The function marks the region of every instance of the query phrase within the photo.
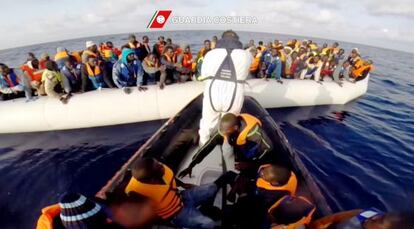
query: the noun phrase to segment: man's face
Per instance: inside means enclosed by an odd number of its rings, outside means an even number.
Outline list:
[[[0,67],[0,73],[1,75],[5,75],[9,74],[9,70],[10,71],[8,67],[7,66],[4,66]]]
[[[278,53],[277,49],[273,48],[271,51],[272,56],[277,56],[278,54]]]
[[[172,49],[168,49],[166,54],[171,57],[172,57],[174,53]]]
[[[164,38],[163,37],[159,37],[158,39],[160,43],[163,43],[164,42]]]
[[[136,54],[132,53],[128,55],[127,58],[128,62],[131,62],[135,60],[135,55]]]
[[[190,48],[188,47],[187,46],[184,50],[185,53],[190,53]]]
[[[147,37],[143,37],[143,41],[144,43],[148,43],[149,42],[149,38]]]
[[[89,51],[96,52],[97,50],[97,45],[94,45],[89,48],[91,50]]]
[[[230,138],[231,135],[238,131],[238,126],[231,123],[225,122],[224,122],[220,124],[220,131],[226,138]]]
[[[206,49],[210,49],[211,47],[211,43],[208,41],[207,40],[204,44],[204,46]]]

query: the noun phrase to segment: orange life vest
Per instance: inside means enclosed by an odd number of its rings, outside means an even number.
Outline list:
[[[135,192],[149,198],[155,202],[157,206],[156,212],[162,219],[167,219],[173,216],[183,208],[183,204],[177,190],[176,184],[173,171],[168,167],[166,165],[162,164],[164,168],[163,180],[166,184],[149,184],[143,183],[132,177],[125,189],[125,193],[128,194],[131,192]]]
[[[243,130],[242,130],[238,136],[237,141],[236,139],[236,144],[240,146],[246,144],[247,138],[256,132],[261,125],[262,125],[260,120],[249,114],[245,113],[239,115],[244,121],[246,125]]]
[[[42,75],[44,71],[43,69],[34,69],[30,68],[27,64],[25,64],[21,66],[21,70],[24,72],[28,72],[27,73],[30,77],[32,81],[34,81],[41,82],[42,76]]]
[[[371,64],[367,64],[364,60],[360,59],[359,60],[358,59],[354,65],[355,66],[352,72],[352,75],[356,78],[361,77],[365,70],[366,71],[370,71],[374,68],[373,67]]]
[[[38,218],[36,229],[53,229],[53,221],[55,217],[59,217],[59,215],[61,211],[59,204],[55,204],[46,207],[42,209],[42,215]]]
[[[60,60],[64,58],[68,58],[68,53],[66,51],[62,51],[57,53],[56,54],[54,58],[56,62],[57,61]]]
[[[294,199],[300,200],[304,202],[306,204],[313,206],[312,210],[305,216],[296,222],[292,223],[288,225],[280,225],[272,226],[271,229],[296,229],[304,225],[306,225],[310,223],[312,219],[314,212],[315,214],[316,209],[313,203],[312,203],[306,198],[302,196],[296,197],[294,197],[286,195],[279,200],[272,206],[269,208],[268,212],[272,219],[272,212],[276,209],[282,205],[288,200],[293,198]]]
[[[250,72],[254,72],[257,71],[257,70],[259,66],[260,61],[260,57],[255,57],[253,60],[252,64],[250,66]]]
[[[185,68],[192,70],[192,54],[190,53],[184,53],[183,55],[182,66]]]
[[[89,77],[94,77],[98,76],[102,74],[102,72],[99,66],[97,65],[95,66],[93,70],[92,71],[92,67],[87,63],[85,64],[87,72]]]
[[[82,62],[81,53],[78,51],[72,51],[70,55],[75,59],[77,63],[81,63]]]
[[[293,197],[296,193],[297,185],[298,182],[296,176],[292,171],[290,177],[286,184],[281,186],[275,186],[271,184],[271,183],[260,177],[257,179],[256,184],[257,187],[272,191],[288,191]],[[271,164],[261,165],[258,171],[259,174],[261,170],[269,166],[272,166],[270,165]]]

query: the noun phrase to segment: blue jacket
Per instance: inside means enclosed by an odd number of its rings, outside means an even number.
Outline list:
[[[278,56],[274,57],[272,56],[270,60],[270,64],[267,69],[266,74],[277,79],[281,79],[282,69],[282,63],[279,57]]]
[[[65,66],[62,67],[61,72],[69,81],[71,85],[75,85],[81,82],[81,68],[80,70],[81,65],[79,63],[74,70],[74,73],[71,71]]]
[[[135,60],[131,63],[127,63],[127,56],[134,52],[133,50],[124,48],[121,55],[121,59],[116,62],[113,67],[113,80],[117,87],[120,88],[131,86],[143,86],[143,77],[144,73],[142,65],[139,60]]]
[[[2,92],[3,93],[8,94],[9,90],[9,88],[11,88],[15,86],[22,86],[20,87],[24,86],[22,85],[18,82],[18,78],[13,69],[10,69],[10,73],[9,74],[11,82],[15,85],[9,85],[8,81],[4,78],[6,77],[0,74],[0,89]],[[11,94],[11,91],[10,92]]]

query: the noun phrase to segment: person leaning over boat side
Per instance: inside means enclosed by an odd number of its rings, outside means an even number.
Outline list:
[[[21,97],[26,97],[26,101],[32,101],[32,93],[30,83],[27,77],[26,77],[17,69],[10,68],[6,65],[0,62],[0,101],[8,100]]]
[[[219,188],[234,181],[236,174],[232,172],[225,173],[213,183],[187,189],[181,192],[178,191],[177,186],[189,186],[177,180],[176,181],[173,171],[166,165],[153,158],[139,158],[132,166],[132,176],[125,189],[125,194],[130,195],[136,193],[150,198],[156,206],[156,212],[161,219],[168,221],[181,228],[190,228],[207,229],[214,228],[219,225],[208,217],[202,214],[198,209],[201,204],[214,198]]]
[[[139,91],[145,91],[147,88],[143,86],[143,76],[144,72],[140,61],[136,59],[136,54],[132,49],[124,48],[122,51],[121,58],[114,65],[113,70],[113,74],[112,72],[114,82],[117,87],[122,89],[128,95],[131,91],[129,87],[137,86]]]
[[[82,65],[81,70],[82,78],[85,79],[89,79],[92,83],[93,88],[96,89],[100,90],[105,86],[104,77],[104,71],[100,65],[99,67],[99,62],[95,56],[90,56],[86,59],[88,59],[86,63]],[[87,84],[86,82],[82,84],[82,91],[87,91]]]
[[[209,51],[204,58],[201,71],[201,80],[205,81],[205,85],[203,97],[202,117],[200,121],[199,131],[200,141],[200,146],[204,145],[210,138],[214,129],[217,127],[221,114],[229,112],[239,114],[244,102],[244,84],[249,72],[249,68],[252,62],[253,58],[249,51],[242,49],[242,45],[237,34],[231,30],[223,32],[221,39],[217,42],[216,49]]]
[[[265,76],[265,80],[269,80],[269,78],[275,78],[277,82],[283,84],[283,81],[281,80],[282,70],[282,62],[279,56],[280,55],[277,47],[272,47],[271,50],[271,54],[270,59],[268,63],[269,64],[267,68]]]
[[[164,52],[164,48],[166,45],[166,43],[164,39],[164,36],[159,36],[158,38],[158,42],[154,44],[153,48],[152,50],[155,55],[159,60]]]
[[[107,214],[103,205],[99,204],[95,201],[77,193],[64,193],[60,199],[60,202],[43,208],[42,213],[39,218],[36,225],[36,229],[99,229],[110,229],[121,228],[121,227],[112,222],[110,218]]]
[[[188,167],[179,173],[179,177],[183,177],[187,175],[191,176],[193,167],[200,163],[216,146],[225,142],[234,147],[235,162],[236,162],[235,168],[240,171],[253,168],[253,174],[257,171],[256,162],[265,156],[272,148],[271,142],[265,134],[261,127],[261,122],[255,117],[249,114],[243,114],[237,115],[230,113],[226,113],[221,119],[217,133],[197,151]]]
[[[341,212],[336,213],[332,215],[326,216],[313,222],[309,224],[307,228],[312,229],[323,229],[327,228],[336,229],[410,229],[414,228],[414,212],[398,212],[384,213],[373,208],[364,210],[358,209]]]
[[[47,96],[54,98],[58,98],[63,104],[67,103],[68,97],[70,93],[70,87],[67,83],[63,84],[63,80],[62,79],[63,77],[58,68],[57,64],[53,61],[47,61],[45,65],[46,67],[45,71],[43,72],[42,79],[42,85],[44,85],[45,92]],[[66,94],[63,94],[63,89]]]
[[[165,66],[161,66],[158,59],[156,57],[154,53],[151,53],[143,60],[142,65],[143,69],[147,76],[146,80],[144,79],[146,82],[146,84],[156,84],[156,80],[158,76],[159,78],[159,85],[160,89],[163,89],[165,85],[165,76],[166,78]],[[145,73],[144,76],[145,78]]]

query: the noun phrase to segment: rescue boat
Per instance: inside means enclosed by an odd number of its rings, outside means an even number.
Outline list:
[[[199,96],[190,103],[176,115],[171,118],[136,152],[96,195],[97,197],[105,199],[108,195],[112,197],[118,193],[123,193],[131,177],[130,167],[139,157],[152,157],[157,159],[167,165],[177,174],[185,168],[190,162],[196,150],[196,144],[193,138],[187,136],[193,136],[191,132],[197,133],[202,107],[202,96]],[[260,119],[262,123],[262,128],[271,140],[273,145],[273,150],[268,153],[265,163],[270,163],[281,164],[289,168],[296,174],[298,182],[298,189],[296,194],[305,197],[315,204],[316,208],[314,220],[332,213],[321,191],[295,151],[290,145],[287,139],[278,126],[269,114],[256,100],[251,97],[246,97],[242,112],[250,114]],[[210,183],[220,176],[225,170],[235,170],[231,166],[224,168],[223,161],[234,161],[234,157],[223,155],[222,151],[220,146],[216,146],[210,154],[199,164],[193,169],[192,178],[186,177],[180,179],[184,182],[199,185]],[[226,199],[226,192],[221,191],[217,194],[214,205],[222,209],[230,206]],[[154,228],[171,228],[162,223],[155,222]],[[222,219],[223,223],[227,219]]]
[[[105,89],[92,91],[81,94],[74,94],[66,105],[62,104],[58,99],[46,97],[40,97],[36,101],[26,102],[24,98],[0,102],[0,133],[13,133],[47,131],[87,128],[140,122],[164,119],[168,119],[173,116],[191,101],[204,91],[204,82],[191,81],[184,83],[168,85],[162,90],[155,85],[149,86],[147,91],[141,92],[135,87],[130,94],[125,94],[121,89]],[[247,95],[255,98],[263,108],[269,108],[345,104],[365,94],[368,87],[369,75],[366,78],[355,83],[344,81],[342,87],[332,81],[325,80],[322,84],[312,80],[283,79],[283,85],[275,80],[251,79],[246,81],[245,90]]]

